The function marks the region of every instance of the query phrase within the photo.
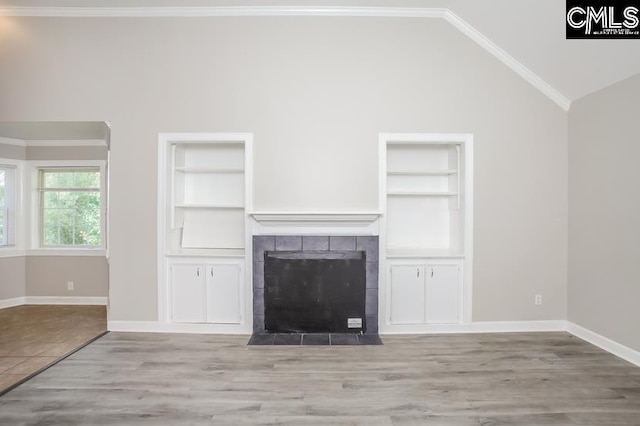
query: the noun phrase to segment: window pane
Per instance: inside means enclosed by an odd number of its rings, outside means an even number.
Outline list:
[[[74,187],[79,188],[100,188],[100,176],[99,172],[95,171],[86,171],[82,172],[74,172]]]
[[[100,174],[99,170],[83,170],[79,171],[73,170],[42,170],[43,178],[43,188],[100,188]]]
[[[5,243],[4,239],[5,223],[5,216],[4,209],[2,208],[0,208],[0,243],[4,244]]]

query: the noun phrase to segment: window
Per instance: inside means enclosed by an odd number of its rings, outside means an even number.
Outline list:
[[[0,246],[7,246],[15,244],[15,196],[16,190],[15,185],[15,166],[4,165],[0,164]]]
[[[38,185],[40,200],[40,247],[62,247],[66,246],[95,247],[103,247],[103,220],[101,192],[101,171],[99,167],[63,167],[59,168],[38,168]]]

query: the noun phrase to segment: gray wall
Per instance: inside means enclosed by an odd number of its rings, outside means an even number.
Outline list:
[[[0,258],[0,301],[8,299],[11,299],[25,296],[25,257],[22,256],[18,257],[12,257]]]
[[[107,160],[107,147],[80,146],[74,147],[26,147],[26,158],[29,160]]]
[[[27,256],[26,261],[26,296],[88,297],[108,297],[108,265],[105,257],[95,257],[91,256],[83,257],[49,256]],[[74,281],[74,291],[67,290],[67,281]]]
[[[9,144],[3,144],[0,140],[0,158],[4,158],[22,160],[26,159],[26,148],[22,146],[13,145]]]
[[[640,350],[640,311],[637,306],[640,299],[640,272],[638,264],[640,249],[640,168],[637,163],[640,156],[640,138],[638,134],[640,87],[640,74],[580,100],[572,105],[569,124],[569,251],[568,320],[636,350]]]
[[[11,18],[22,32],[6,35],[0,59],[3,65],[1,120],[105,120],[111,122],[111,208],[110,319],[115,320],[157,320],[156,239],[157,136],[159,132],[254,132],[255,141],[254,210],[297,211],[378,210],[378,132],[458,132],[475,134],[475,225],[474,320],[564,319],[566,315],[567,189],[567,113],[469,39],[440,19],[289,17],[248,17],[244,18],[112,18]],[[534,294],[543,294],[544,306],[533,306]]]

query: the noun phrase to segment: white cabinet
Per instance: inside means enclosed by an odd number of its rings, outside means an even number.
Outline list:
[[[242,268],[237,264],[206,265],[206,302],[207,322],[212,323],[228,323],[232,324],[241,322],[240,311],[240,290],[241,274]]]
[[[456,323],[460,321],[460,300],[461,278],[460,269],[459,265],[441,264],[426,266],[425,317],[425,322],[430,324],[439,323]]]
[[[242,320],[241,311],[241,295],[243,271],[242,263],[238,262],[218,263],[197,263],[193,261],[184,261],[170,264],[171,318],[173,322],[205,323],[240,324]]]
[[[174,322],[204,322],[206,317],[204,274],[204,268],[202,265],[180,264],[173,264],[171,268],[170,280],[171,284],[171,292],[172,318]]]
[[[425,290],[424,265],[392,265],[390,277],[391,293],[391,320],[392,324],[420,324],[424,323],[425,317]]]
[[[456,323],[460,322],[461,270],[460,263],[399,263],[391,262],[389,267],[390,297],[390,323],[394,325],[417,324],[437,324]]]

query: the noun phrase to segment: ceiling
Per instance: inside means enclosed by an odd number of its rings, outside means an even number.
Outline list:
[[[267,3],[263,0],[56,0],[0,0],[0,5],[7,7],[54,7],[111,8],[224,7],[255,6],[314,7],[320,8],[341,7],[445,8],[461,19],[526,69],[536,76],[569,101],[573,101],[640,73],[640,39],[630,40],[565,40],[565,2],[561,0],[317,0],[312,2],[303,0],[275,0]]]

